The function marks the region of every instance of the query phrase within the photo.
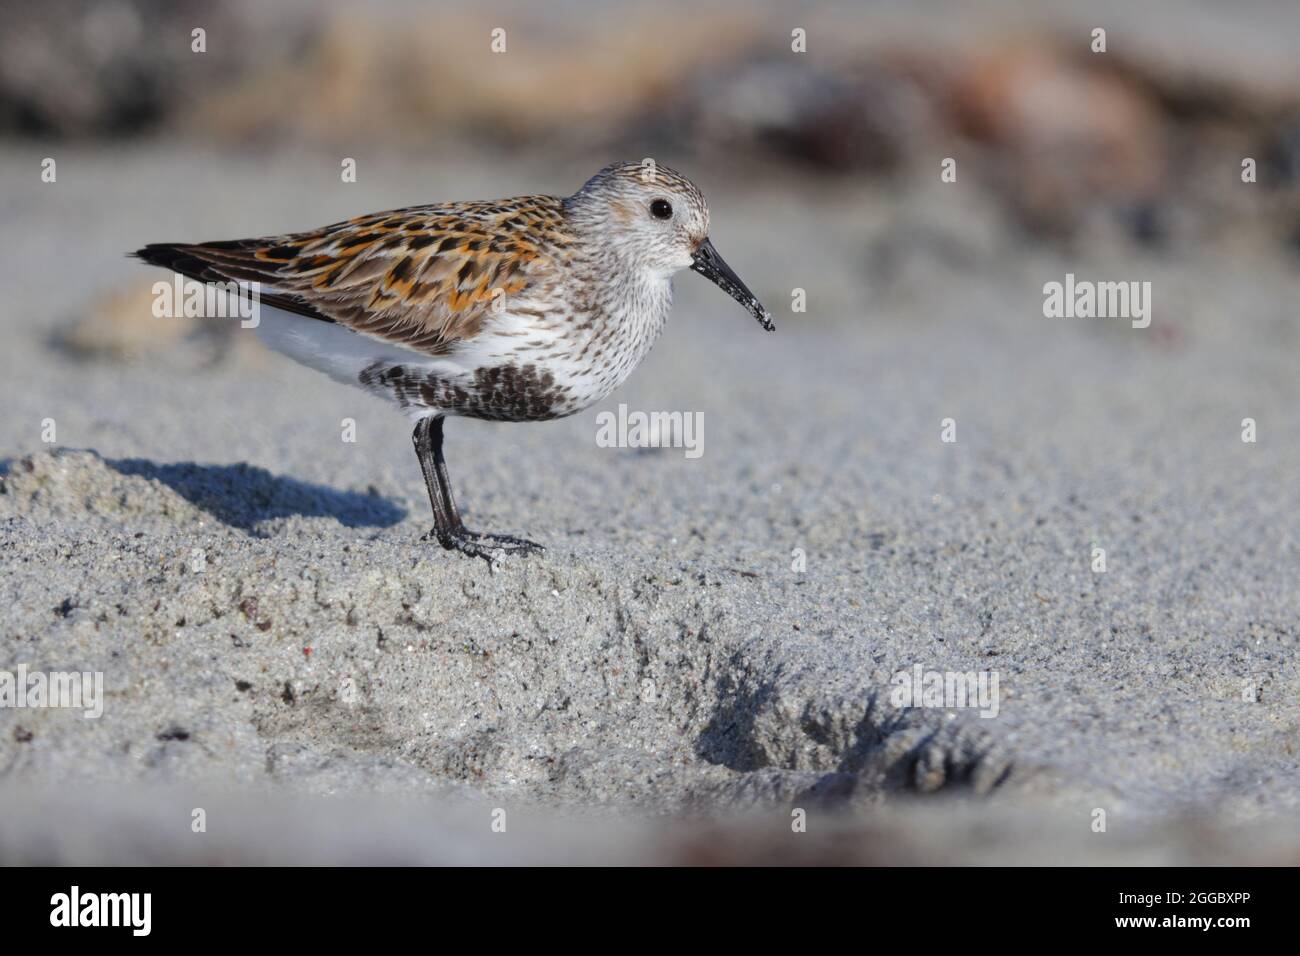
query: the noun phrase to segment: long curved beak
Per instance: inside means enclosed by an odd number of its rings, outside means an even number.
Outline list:
[[[768,331],[773,331],[775,327],[771,315],[719,255],[710,240],[706,237],[693,255],[693,261],[690,268],[713,282],[734,299],[743,305],[750,314]]]

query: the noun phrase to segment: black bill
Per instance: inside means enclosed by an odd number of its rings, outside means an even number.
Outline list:
[[[709,239],[705,238],[693,256],[693,262],[690,268],[713,282],[743,306],[768,331],[774,331],[774,324],[771,315],[719,255]]]

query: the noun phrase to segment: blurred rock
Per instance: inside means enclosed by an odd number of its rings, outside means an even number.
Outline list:
[[[676,35],[666,44],[655,13],[631,8],[593,16],[572,28],[558,32],[551,17],[534,11],[486,14],[467,7],[427,13],[417,8],[367,7],[362,15],[346,9],[318,20],[318,31],[300,57],[265,62],[260,69],[207,95],[187,124],[232,141],[271,139],[353,144],[364,137],[409,150],[458,143],[499,146],[552,142],[571,148],[600,143],[645,115],[699,64],[752,46],[749,29],[726,26],[727,19],[703,10],[694,19],[695,31]],[[503,29],[504,52],[492,52],[492,32]]]
[[[239,343],[246,343],[248,353],[257,354],[263,351],[252,332],[240,336],[238,320],[202,319],[180,316],[160,318],[153,315],[153,283],[166,279],[165,272],[103,293],[87,303],[83,314],[73,317],[53,334],[52,345],[77,359],[116,362],[132,362],[165,352],[187,351],[193,353],[181,359],[190,365],[207,364],[221,359]]]
[[[164,320],[152,316],[152,279],[137,281],[105,294],[101,301],[89,303],[85,314],[72,319],[54,335],[54,345],[80,359],[130,360],[177,344],[196,329],[199,320],[181,317]]]
[[[72,0],[44,0],[40,4],[0,0],[0,129],[36,136],[77,137],[131,134],[157,124],[185,109],[196,93],[206,85],[225,80],[293,35],[288,27],[261,37],[255,49],[247,42],[253,27],[240,16],[241,6],[195,0],[102,0],[89,4]],[[206,32],[206,53],[192,51],[191,30],[202,27]]]
[[[908,75],[887,65],[875,64],[843,70],[808,65],[806,61],[787,58],[742,61],[701,73],[689,84],[681,105],[684,115],[681,123],[693,145],[746,152],[770,152],[785,160],[840,171],[864,170],[882,172],[893,169],[934,121],[930,102]]]
[[[1021,219],[1038,231],[1073,233],[1090,206],[1100,201],[1133,211],[1160,193],[1168,168],[1158,108],[1140,87],[1099,69],[1087,67],[1040,40],[984,53],[972,59],[954,82],[952,101],[958,129],[996,152],[998,161],[988,164],[992,178]]]
[[[1300,116],[1293,116],[1279,122],[1267,133],[1265,160],[1265,173],[1271,177],[1273,182],[1282,186],[1292,186],[1300,183]]]

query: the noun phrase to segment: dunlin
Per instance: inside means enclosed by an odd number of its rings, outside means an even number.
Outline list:
[[[436,540],[445,548],[492,560],[497,553],[539,551],[541,546],[517,537],[471,531],[463,524],[453,496],[442,447],[444,418],[452,415],[500,421],[541,421],[571,415],[597,402],[621,384],[651,349],[670,312],[672,274],[688,267],[716,283],[770,331],[772,317],[719,255],[709,239],[709,211],[701,191],[681,174],[652,163],[617,163],[602,169],[569,198],[538,195],[499,200],[426,205],[367,215],[306,232],[256,239],[145,246],[134,255],[202,282],[255,283],[262,307],[257,332],[271,347],[334,378],[395,401],[414,421],[413,439],[431,502]]]

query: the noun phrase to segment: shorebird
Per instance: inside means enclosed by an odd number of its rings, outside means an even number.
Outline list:
[[[500,200],[423,205],[366,215],[313,230],[256,239],[147,245],[133,255],[203,283],[248,283],[261,303],[257,333],[269,346],[312,368],[395,402],[414,422],[413,440],[433,510],[433,537],[445,548],[492,561],[499,554],[540,551],[542,546],[515,536],[472,531],[461,522],[443,453],[443,424],[449,415],[500,421],[543,421],[574,414],[602,399],[621,384],[652,348],[670,313],[672,275],[685,267],[705,276],[738,301],[769,332],[774,328],[770,314],[718,254],[709,238],[709,210],[701,191],[683,175],[649,161],[607,165],[568,198],[534,195]]]

